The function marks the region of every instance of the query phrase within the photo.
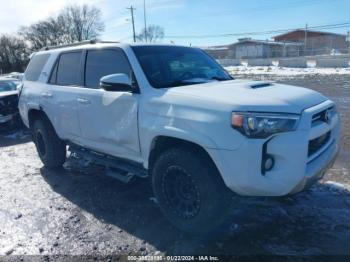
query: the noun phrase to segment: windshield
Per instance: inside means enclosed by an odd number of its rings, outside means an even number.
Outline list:
[[[195,48],[172,46],[134,46],[132,48],[137,57],[146,76],[151,85],[156,88],[160,88],[180,86],[194,84],[203,83],[211,81],[220,81],[231,80],[232,78],[217,62],[203,51],[199,49]]]
[[[10,81],[0,81],[0,92],[13,91],[17,89],[17,85],[14,82]]]

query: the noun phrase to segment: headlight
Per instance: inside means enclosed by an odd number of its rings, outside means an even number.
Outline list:
[[[296,130],[299,119],[299,115],[295,114],[284,114],[264,113],[242,112],[233,112],[231,122],[232,127],[239,131],[244,135],[251,138],[266,138],[275,133],[287,132]]]

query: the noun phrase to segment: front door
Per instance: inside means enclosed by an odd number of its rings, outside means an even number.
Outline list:
[[[135,94],[128,92],[109,92],[99,88],[99,84],[101,77],[112,74],[119,73],[124,73],[130,76],[132,71],[129,63],[123,51],[118,48],[109,49],[87,50],[85,66],[85,77],[84,81],[86,90],[81,93],[77,99],[80,124],[83,142],[86,147],[108,154],[119,157],[133,159],[140,157],[140,153],[137,116],[138,116],[138,102],[139,94]]]

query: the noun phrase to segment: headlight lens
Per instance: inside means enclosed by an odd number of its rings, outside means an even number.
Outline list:
[[[266,138],[276,133],[287,132],[296,130],[300,116],[296,114],[282,114],[264,113],[242,112],[233,112],[231,122],[232,127],[239,131],[244,135],[251,138]]]

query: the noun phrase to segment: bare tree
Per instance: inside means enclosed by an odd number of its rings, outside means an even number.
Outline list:
[[[69,36],[65,27],[65,22],[61,15],[56,18],[50,18],[46,20],[37,22],[28,27],[20,27],[19,33],[29,44],[31,50],[37,50],[45,46],[64,44],[68,43],[71,41]]]
[[[68,6],[64,8],[61,14],[62,18],[66,23],[66,27],[68,34],[71,38],[71,41],[81,41],[91,39],[97,39],[104,30],[104,24],[101,20],[101,12],[99,8],[85,4],[81,6],[75,5]]]
[[[16,71],[22,72],[27,64],[28,58],[28,54],[26,46],[24,40],[16,36],[2,35],[0,38],[0,68],[3,73],[7,73],[11,72]]]
[[[40,21],[27,27],[23,27],[19,30],[19,34],[28,42],[31,50],[34,51],[46,46],[54,45],[67,44],[79,41],[98,38],[104,29],[104,24],[101,19],[101,12],[98,8],[84,4],[83,6],[73,5],[65,7],[56,17],[52,17],[42,21]]]
[[[161,41],[164,37],[164,29],[161,27],[157,25],[151,25],[146,28],[145,28],[136,36],[137,40],[142,42],[147,40],[149,42],[157,42]]]

